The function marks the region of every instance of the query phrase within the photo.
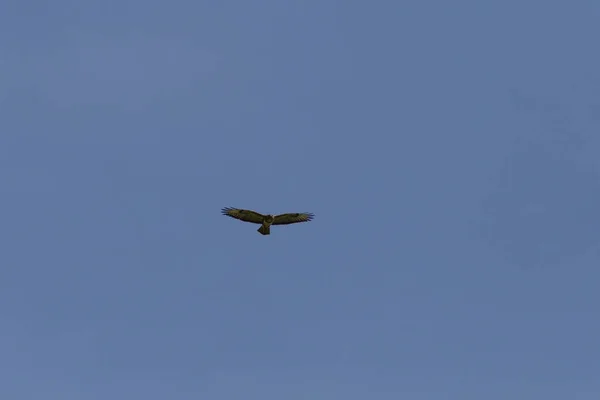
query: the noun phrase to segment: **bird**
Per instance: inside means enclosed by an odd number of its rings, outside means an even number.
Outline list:
[[[251,210],[240,209],[229,207],[222,208],[222,214],[242,221],[259,224],[261,225],[257,231],[263,235],[270,235],[270,229],[271,225],[284,225],[311,221],[314,217],[314,213],[287,213],[276,215],[269,214],[265,215],[259,213]]]

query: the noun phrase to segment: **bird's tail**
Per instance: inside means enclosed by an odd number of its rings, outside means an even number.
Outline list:
[[[270,233],[270,226],[262,225],[256,230],[263,235],[269,235]]]

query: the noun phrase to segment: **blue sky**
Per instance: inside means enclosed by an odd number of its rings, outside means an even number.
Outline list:
[[[0,246],[0,397],[4,399],[323,399],[598,399],[600,395],[600,271],[600,52],[600,3],[596,1],[274,1],[22,1],[0,2]],[[248,208],[267,213],[306,211],[317,214],[311,223],[272,228],[271,236],[258,235],[255,227],[220,215],[224,206]]]

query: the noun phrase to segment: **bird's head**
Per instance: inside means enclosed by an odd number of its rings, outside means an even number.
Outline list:
[[[274,216],[272,215],[266,215],[264,219],[266,223],[272,223],[274,220]]]

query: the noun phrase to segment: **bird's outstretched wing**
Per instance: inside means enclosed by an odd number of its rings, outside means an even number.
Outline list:
[[[283,225],[310,221],[314,218],[314,214],[310,213],[288,213],[275,216],[272,225]]]
[[[222,214],[242,221],[260,224],[262,224],[264,217],[262,214],[249,210],[239,209],[228,207],[222,208]]]

